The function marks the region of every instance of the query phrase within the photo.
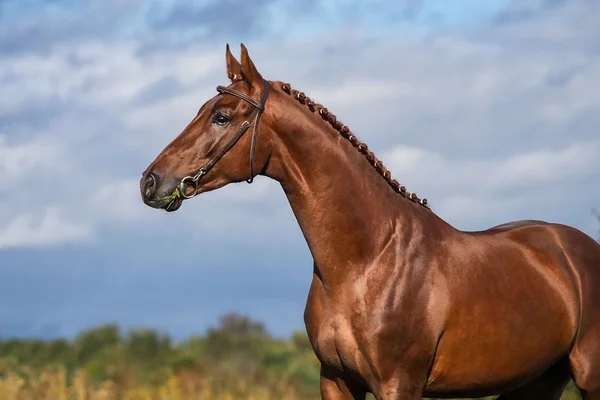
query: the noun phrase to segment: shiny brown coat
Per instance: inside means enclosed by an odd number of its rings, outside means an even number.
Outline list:
[[[321,363],[321,393],[324,400],[364,399],[366,392],[372,392],[380,400],[480,396],[503,393],[503,399],[557,399],[571,376],[586,400],[600,400],[600,244],[573,227],[537,221],[514,222],[479,232],[464,232],[450,226],[391,178],[389,172],[352,132],[320,105],[281,82],[270,82],[271,89],[258,129],[254,170],[281,183],[314,259],[313,279],[305,311],[306,327],[314,350]],[[145,171],[140,183],[144,203],[156,208],[165,208],[164,196],[171,194],[183,177],[194,173],[205,161],[217,152],[254,109],[238,97],[221,93],[206,102],[192,122],[158,156]],[[245,136],[201,179],[197,194],[248,179],[250,135]],[[241,64],[232,56],[227,45],[226,59],[231,88],[259,100],[263,79],[242,44]],[[224,115],[225,124],[216,123],[216,114]]]

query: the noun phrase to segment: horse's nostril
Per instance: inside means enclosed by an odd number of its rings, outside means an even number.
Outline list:
[[[151,198],[151,196],[155,193],[157,185],[157,177],[153,172],[149,172],[145,179],[144,186],[144,194],[147,198]]]

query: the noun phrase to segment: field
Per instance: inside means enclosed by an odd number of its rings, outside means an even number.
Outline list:
[[[236,399],[259,400],[300,400],[319,399],[319,366],[304,332],[300,330],[285,340],[272,337],[261,324],[239,315],[231,314],[223,317],[217,327],[211,328],[204,336],[194,336],[176,343],[168,336],[152,330],[140,329],[122,333],[116,325],[106,325],[85,331],[72,340],[24,340],[6,339],[0,341],[0,400],[155,400],[232,400]],[[571,384],[563,396],[564,400],[580,399]]]
[[[202,400],[232,400],[236,399],[259,400],[297,400],[320,399],[319,395],[301,395],[294,384],[282,380],[279,384],[275,382],[268,384],[260,379],[221,376],[217,373],[203,373],[199,371],[180,371],[167,377],[164,383],[155,385],[132,382],[124,382],[117,377],[95,385],[91,384],[89,377],[84,370],[77,370],[69,381],[64,367],[45,370],[40,374],[30,373],[23,377],[22,373],[9,373],[0,380],[0,400],[52,399],[61,400],[114,400],[118,399],[131,400],[185,400],[189,399]],[[581,399],[571,386],[563,395],[562,400]],[[375,399],[370,395],[367,399]]]

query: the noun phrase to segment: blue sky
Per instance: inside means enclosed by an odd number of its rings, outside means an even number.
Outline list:
[[[224,50],[227,41],[236,52],[243,41],[264,77],[284,80],[319,100],[356,132],[410,190],[429,199],[436,213],[460,229],[476,230],[517,219],[539,219],[573,225],[596,238],[598,227],[589,210],[600,205],[600,80],[600,29],[594,16],[600,12],[600,2],[588,0],[505,0],[305,1],[279,0],[163,1],[155,0],[0,0],[0,315],[0,336],[72,336],[85,327],[116,321],[124,327],[155,327],[181,338],[216,324],[220,315],[233,310],[261,320],[278,336],[303,328],[302,315],[312,273],[310,254],[282,191],[275,182],[263,177],[250,184],[233,185],[190,201],[173,215],[151,209],[142,204],[137,185],[142,171],[226,80]]]

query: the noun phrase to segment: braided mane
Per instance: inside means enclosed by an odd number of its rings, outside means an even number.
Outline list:
[[[347,126],[337,119],[335,115],[329,112],[327,108],[313,101],[303,93],[291,88],[290,84],[284,82],[280,88],[286,93],[290,95],[300,103],[307,106],[312,112],[316,112],[345,138],[366,157],[369,162],[394,190],[407,199],[429,209],[426,199],[419,199],[416,193],[411,193],[406,190],[405,186],[401,185],[397,180],[391,178],[391,173],[375,155],[369,150],[367,145],[357,139]]]

